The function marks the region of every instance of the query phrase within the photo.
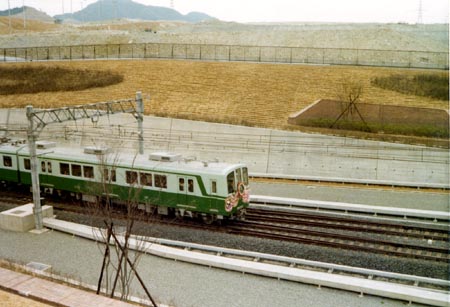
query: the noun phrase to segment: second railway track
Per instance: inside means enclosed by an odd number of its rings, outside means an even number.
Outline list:
[[[342,217],[328,217],[322,214],[285,212],[278,210],[255,209],[250,208],[245,221],[232,221],[221,226],[213,225],[203,225],[189,220],[157,219],[144,215],[135,216],[139,220],[155,223],[165,223],[180,227],[198,228],[211,231],[217,231],[248,236],[308,244],[381,254],[398,257],[422,259],[432,261],[446,262],[450,261],[449,248],[449,234],[448,229],[431,229],[424,227],[382,222],[357,221],[353,218],[346,219]],[[60,200],[57,202],[49,201],[48,204],[52,205],[57,209],[82,214],[91,215],[92,211],[81,206],[77,206],[71,201],[64,201]],[[24,196],[19,200],[9,193],[1,196],[0,203],[17,203],[32,200]],[[120,212],[113,214],[117,220],[121,218]]]

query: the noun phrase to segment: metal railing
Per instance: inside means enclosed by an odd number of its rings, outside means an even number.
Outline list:
[[[16,62],[27,61],[101,59],[177,59],[211,61],[238,61],[299,64],[380,66],[410,68],[449,69],[449,52],[439,52],[408,50],[387,50],[365,49],[335,48],[292,47],[284,46],[257,46],[201,44],[155,43],[134,43],[132,44],[111,44],[58,46],[24,47],[16,48],[0,48],[0,61]]]

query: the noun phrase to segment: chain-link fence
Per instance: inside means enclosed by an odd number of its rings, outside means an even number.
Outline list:
[[[363,49],[329,48],[290,47],[276,46],[252,46],[192,44],[153,43],[143,43],[139,44],[113,44],[39,47],[9,48],[0,48],[0,61],[34,61],[57,60],[104,59],[145,59],[149,58],[178,59],[217,61],[239,61],[285,63],[297,63],[347,65],[382,66],[412,68],[449,69],[449,54],[445,52],[386,50]]]

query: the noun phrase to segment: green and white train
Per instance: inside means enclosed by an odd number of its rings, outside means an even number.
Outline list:
[[[207,223],[215,220],[243,218],[245,211],[249,204],[249,194],[248,171],[246,165],[214,162],[205,162],[188,159],[183,159],[180,155],[161,152],[148,155],[113,154],[106,148],[87,147],[82,149],[70,147],[58,146],[53,142],[38,141],[37,146],[38,168],[41,191],[48,194],[69,195],[88,202],[95,202],[103,198],[119,203],[134,202],[143,210],[165,215],[200,217]],[[31,185],[31,164],[28,145],[21,141],[0,143],[0,181],[6,184]]]

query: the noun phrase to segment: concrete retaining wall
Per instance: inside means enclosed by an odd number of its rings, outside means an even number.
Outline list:
[[[357,110],[354,108],[344,116],[341,117],[340,121],[344,121],[358,123],[362,123],[358,110],[362,117],[370,126],[372,123],[376,130],[391,129],[398,129],[404,132],[411,131],[411,135],[414,131],[422,129],[440,131],[448,135],[449,131],[449,112],[445,110],[388,105],[357,103],[356,106]],[[290,116],[288,120],[288,124],[311,126],[315,126],[328,123],[332,124],[344,111],[347,107],[348,103],[332,100],[321,99],[315,102],[306,108],[299,112]]]

